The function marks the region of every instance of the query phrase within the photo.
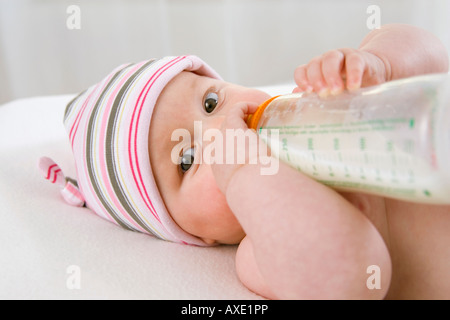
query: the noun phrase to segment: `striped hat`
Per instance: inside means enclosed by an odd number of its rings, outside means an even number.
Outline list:
[[[202,240],[182,230],[173,220],[167,210],[158,189],[152,172],[148,148],[148,137],[151,118],[158,97],[169,81],[184,70],[211,77],[221,79],[217,73],[196,56],[182,56],[178,57],[166,57],[159,60],[149,60],[134,64],[123,65],[117,68],[100,82],[83,92],[68,104],[65,112],[64,123],[69,136],[75,160],[78,181],[66,178],[56,164],[50,158],[41,158],[39,166],[46,179],[61,186],[64,199],[72,205],[86,206],[102,217],[127,229],[150,234],[162,239],[179,243],[206,246]]]

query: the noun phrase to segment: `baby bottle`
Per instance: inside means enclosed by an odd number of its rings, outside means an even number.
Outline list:
[[[314,93],[300,93],[280,96],[267,100],[248,120],[248,125],[255,130],[271,149],[272,154],[299,171],[320,182],[338,190],[363,192],[415,202],[438,204],[450,204],[450,74],[433,74],[402,79],[333,96],[322,98]]]

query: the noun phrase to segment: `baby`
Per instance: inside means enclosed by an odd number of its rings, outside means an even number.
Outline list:
[[[266,93],[225,82],[206,63],[194,56],[181,56],[120,66],[102,81],[79,95],[67,107],[64,120],[74,153],[78,180],[65,179],[58,167],[46,157],[39,164],[48,179],[61,185],[64,198],[71,204],[88,207],[101,216],[125,228],[154,235],[159,238],[180,243],[202,246],[222,244],[239,244],[236,256],[236,268],[239,278],[251,290],[269,299],[285,299],[450,298],[450,206],[437,206],[408,203],[372,195],[334,191],[280,162],[276,175],[261,175],[261,162],[248,161],[237,163],[199,161],[209,142],[201,141],[203,132],[213,129],[226,135],[229,129],[240,130],[249,136],[257,134],[246,126],[246,119],[261,103],[270,98]],[[346,48],[327,52],[295,70],[296,91],[311,91],[326,95],[420,74],[448,71],[448,54],[438,39],[426,31],[408,25],[387,25],[368,34],[357,49]],[[377,272],[379,282],[374,288],[367,284],[372,271]],[[194,139],[181,139],[180,129],[189,134]]]

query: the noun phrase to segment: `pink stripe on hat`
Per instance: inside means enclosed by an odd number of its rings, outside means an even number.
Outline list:
[[[207,246],[202,240],[184,231],[173,221],[164,204],[153,176],[148,151],[148,137],[151,118],[158,97],[169,81],[184,70],[218,79],[222,79],[217,73],[196,56],[180,56],[145,61],[135,64],[123,65],[117,68],[100,82],[86,90],[69,103],[66,109],[64,121],[72,146],[77,171],[78,185],[72,184],[66,186],[63,195],[75,204],[84,199],[86,206],[101,216],[125,228],[154,235],[162,239],[180,243]]]

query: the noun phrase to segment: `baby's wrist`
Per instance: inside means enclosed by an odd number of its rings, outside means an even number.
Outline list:
[[[391,64],[390,63],[388,59],[383,55],[379,53],[372,52],[371,50],[364,50],[366,49],[362,50],[371,55],[370,56],[376,61],[376,62],[379,67],[377,68],[378,72],[382,74],[382,82],[388,82],[392,80]]]

